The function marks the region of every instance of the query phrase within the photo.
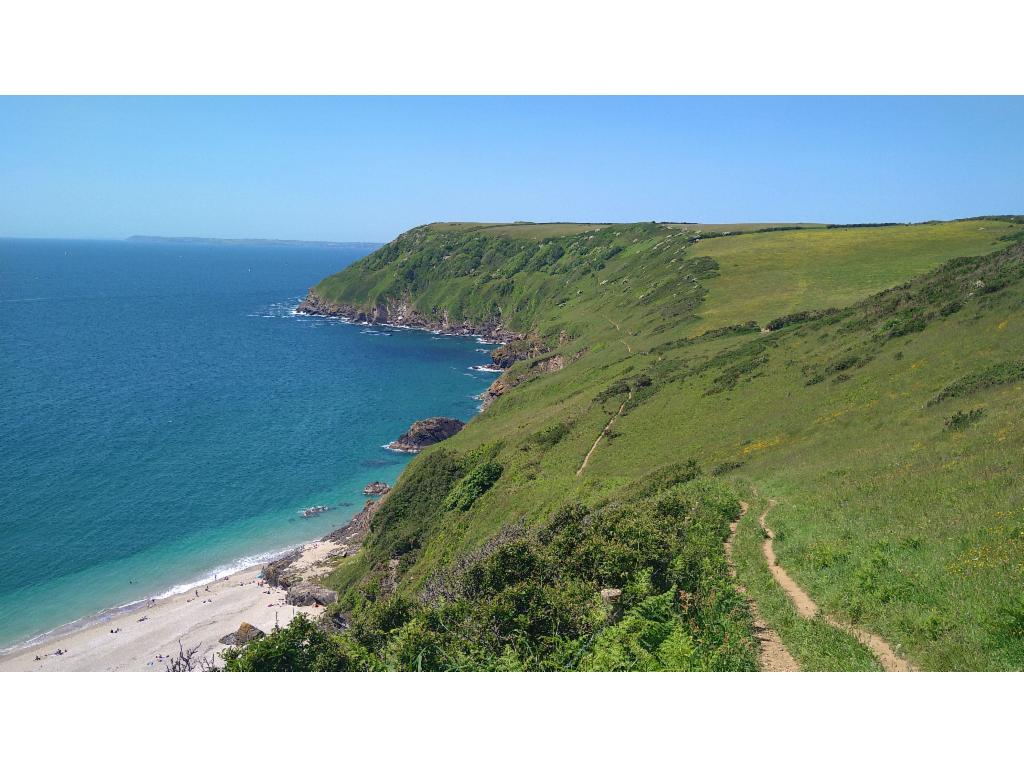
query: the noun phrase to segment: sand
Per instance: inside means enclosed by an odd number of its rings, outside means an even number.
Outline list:
[[[226,649],[218,639],[236,630],[243,621],[269,633],[277,623],[284,626],[299,612],[316,617],[325,609],[318,607],[298,607],[285,604],[285,590],[271,587],[259,579],[262,566],[255,566],[185,593],[145,603],[122,613],[105,615],[89,625],[47,637],[43,642],[20,648],[0,656],[0,671],[166,671],[166,664],[179,653],[179,638],[186,649],[198,645],[202,655],[209,657]],[[342,546],[328,542],[311,542],[303,547],[302,555],[294,567],[308,578],[326,571],[326,560]]]

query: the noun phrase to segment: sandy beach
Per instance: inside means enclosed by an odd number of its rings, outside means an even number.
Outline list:
[[[47,637],[44,641],[0,655],[0,671],[165,671],[167,663],[179,653],[179,639],[185,648],[199,646],[201,655],[208,657],[227,649],[218,639],[237,630],[242,622],[247,622],[269,634],[276,622],[284,626],[299,612],[316,617],[325,610],[321,607],[300,607],[285,604],[285,590],[267,585],[260,579],[262,565],[244,570],[184,593],[143,603],[123,612],[108,612],[92,623]],[[305,544],[293,568],[307,578],[326,572],[326,561],[346,546],[329,540]]]

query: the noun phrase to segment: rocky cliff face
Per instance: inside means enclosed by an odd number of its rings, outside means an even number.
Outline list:
[[[562,355],[557,354],[545,358],[534,360],[526,371],[514,372],[507,372],[493,382],[481,397],[482,403],[481,410],[485,410],[497,399],[512,389],[534,378],[539,375],[557,372],[565,368],[566,360]],[[579,354],[573,358],[578,359]]]
[[[436,316],[429,316],[416,309],[408,299],[402,300],[388,299],[382,304],[367,308],[345,303],[336,304],[321,297],[311,288],[306,297],[295,310],[302,314],[335,317],[354,322],[403,326],[455,335],[478,336],[490,342],[506,344],[523,338],[522,334],[504,329],[497,318],[477,323],[451,320],[446,312],[442,311]]]
[[[517,361],[535,358],[548,352],[548,348],[541,340],[535,337],[531,337],[508,342],[491,353],[493,364],[499,368],[505,369],[510,367]]]
[[[460,431],[466,425],[461,420],[443,417],[434,417],[415,422],[404,434],[387,446],[391,450],[406,452],[418,452],[424,448],[449,438]]]

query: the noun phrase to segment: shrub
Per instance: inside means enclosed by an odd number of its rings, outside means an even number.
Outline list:
[[[769,331],[774,331],[790,325],[794,325],[838,314],[840,310],[833,308],[826,308],[828,309],[802,311],[785,315],[772,320],[765,326]]]
[[[527,443],[535,445],[544,450],[552,448],[568,435],[571,431],[573,424],[570,420],[549,426],[542,430],[535,433],[528,438]]]
[[[428,596],[416,601],[401,597],[353,601],[348,631],[333,635],[303,617],[244,649],[231,652],[230,670],[375,669],[417,670],[712,669],[756,669],[756,658],[746,604],[729,584],[722,544],[740,507],[731,489],[717,481],[701,478],[673,484],[674,477],[693,477],[697,467],[690,463],[666,468],[636,484],[626,496],[592,508],[577,503],[563,506],[540,529],[510,528],[447,572]],[[602,588],[622,589],[617,609],[610,611],[599,596]],[[465,475],[485,474],[486,462]]]
[[[502,465],[495,461],[486,461],[468,472],[462,479],[458,481],[445,498],[444,505],[447,512],[461,512],[469,509],[475,501],[494,485],[501,476],[503,469]]]
[[[269,634],[251,642],[243,648],[232,647],[224,652],[225,671],[251,671],[260,672],[281,671],[292,672],[315,671],[364,671],[372,668],[372,659],[362,646],[347,636],[329,633],[300,612],[286,627],[277,627]]]
[[[686,671],[692,669],[691,660],[695,652],[694,642],[678,618],[673,606],[674,593],[667,591],[659,595],[649,597],[626,613],[621,621],[598,634],[593,644],[581,661],[579,668],[586,671]]]
[[[712,469],[710,474],[717,477],[728,473],[744,466],[745,462],[743,461],[727,461],[718,465]]]
[[[848,370],[855,367],[860,367],[868,361],[857,355],[848,355],[835,361],[827,366],[824,371],[826,375]]]
[[[973,409],[967,412],[959,411],[944,420],[946,429],[953,431],[957,431],[965,429],[982,418],[984,411],[980,408],[978,409]]]
[[[994,365],[964,376],[948,385],[931,399],[927,405],[934,405],[946,399],[972,394],[987,389],[1024,379],[1024,360],[1016,360]]]

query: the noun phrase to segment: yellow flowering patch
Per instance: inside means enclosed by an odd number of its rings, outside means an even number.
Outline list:
[[[747,455],[751,453],[775,446],[781,444],[783,441],[783,435],[778,435],[773,437],[753,442],[742,448],[742,454]]]

